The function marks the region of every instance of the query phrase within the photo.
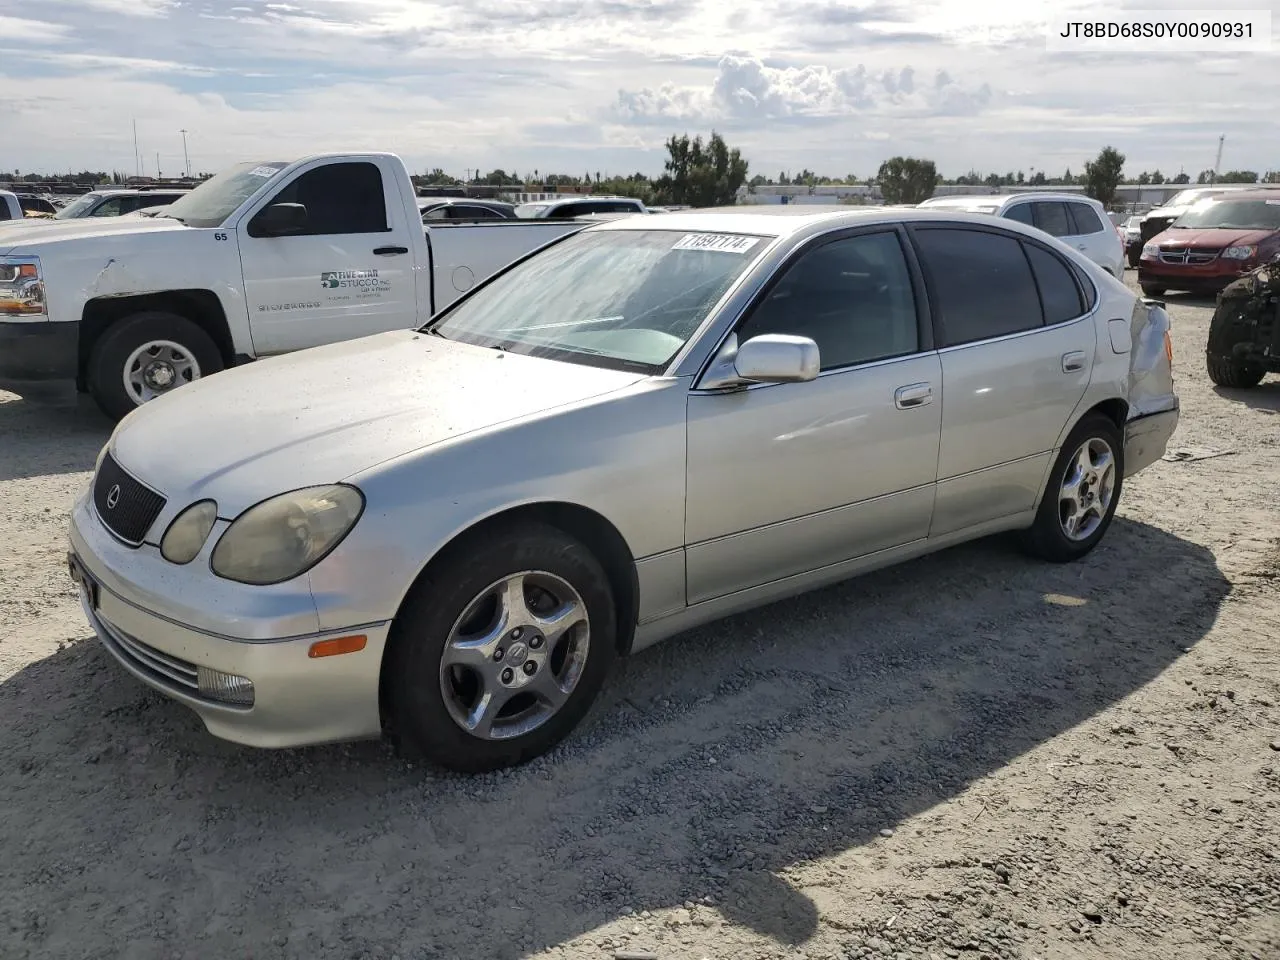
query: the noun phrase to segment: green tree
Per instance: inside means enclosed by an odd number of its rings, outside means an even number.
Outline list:
[[[1151,183],[1154,185],[1161,185],[1166,183],[1166,178],[1157,168],[1151,175]]]
[[[1110,146],[1102,148],[1096,160],[1086,163],[1084,177],[1086,192],[1089,196],[1100,201],[1105,206],[1110,206],[1114,201],[1118,187],[1121,182],[1125,157]]]
[[[654,185],[662,202],[702,207],[729,205],[735,201],[737,190],[747,181],[748,165],[737,148],[729,148],[721,136],[713,130],[706,142],[699,135],[691,140],[687,134],[670,137],[666,145],[668,153],[664,174]]]
[[[1177,175],[1170,179],[1169,183],[1182,185],[1190,183],[1190,175],[1184,172],[1181,172]]]
[[[893,204],[903,203],[910,204],[920,203],[932,196],[939,179],[934,161],[898,156],[881,163],[877,177],[882,195],[886,203]]]
[[[1043,186],[1047,184],[1047,179],[1043,171],[1035,171],[1029,179],[1029,185],[1034,186]]]
[[[1234,170],[1221,174],[1217,179],[1224,183],[1257,183],[1259,178],[1258,173],[1254,171],[1240,170]]]
[[[1152,176],[1144,170],[1137,178],[1136,183],[1141,186],[1152,184]]]
[[[1261,182],[1268,183],[1280,183],[1280,170],[1275,171],[1268,171],[1263,178]]]
[[[1214,171],[1210,170],[1204,170],[1197,175],[1196,184],[1201,185],[1213,182],[1214,176]]]

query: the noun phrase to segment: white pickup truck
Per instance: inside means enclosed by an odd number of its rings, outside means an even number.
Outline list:
[[[250,360],[422,323],[503,266],[589,224],[582,221],[508,220],[423,226],[412,182],[399,157],[385,153],[315,155],[295,162],[246,162],[216,175],[154,217],[69,220],[0,226],[0,386],[22,393],[50,384],[71,384],[91,394],[107,416],[118,419],[142,403],[198,378]]]

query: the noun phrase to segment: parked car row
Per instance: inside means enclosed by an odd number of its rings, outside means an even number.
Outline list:
[[[1125,481],[1161,456],[1178,419],[1168,317],[1160,303],[1138,297],[1087,254],[1014,216],[998,219],[941,206],[804,211],[738,208],[609,219],[422,223],[406,170],[393,155],[363,154],[241,165],[214,178],[155,218],[0,230],[0,302],[10,357],[57,327],[68,351],[43,354],[64,374],[82,353],[101,400],[114,380],[129,400],[71,517],[68,566],[97,637],[131,675],[192,708],[216,736],[271,748],[391,734],[437,764],[466,772],[501,768],[546,753],[582,720],[616,660],[697,624],[980,536],[1016,530],[1032,554],[1055,562],[1083,559],[1107,533]]]

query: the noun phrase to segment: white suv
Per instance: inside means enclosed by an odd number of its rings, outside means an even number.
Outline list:
[[[1095,199],[1074,194],[1036,193],[1022,193],[1006,195],[962,195],[934,197],[920,203],[919,207],[942,207],[947,209],[986,214],[1018,221],[1038,228],[1075,247],[1091,260],[1119,279],[1123,279],[1124,259],[1123,244],[1103,205]]]

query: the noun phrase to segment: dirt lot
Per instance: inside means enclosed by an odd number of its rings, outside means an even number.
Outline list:
[[[1203,301],[1171,301],[1183,417],[1173,449],[1224,456],[1159,463],[1127,486],[1116,525],[1087,561],[1062,568],[1028,562],[1001,540],[971,545],[700,630],[637,657],[617,676],[585,729],[551,757],[509,774],[467,780],[405,765],[378,743],[274,753],[244,750],[210,738],[192,714],[132,681],[89,636],[64,570],[65,514],[108,431],[90,408],[48,409],[0,393],[0,958],[25,958],[604,958],[648,951],[662,960],[710,958],[1280,958],[1280,378],[1242,394],[1212,390],[1201,359],[1210,310]]]

